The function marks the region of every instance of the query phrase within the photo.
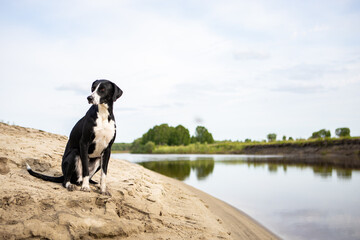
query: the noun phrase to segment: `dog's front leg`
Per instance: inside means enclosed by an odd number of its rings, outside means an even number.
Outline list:
[[[81,188],[82,191],[90,192],[89,179],[89,169],[88,150],[88,144],[81,142],[80,145],[80,156],[82,164],[82,174],[83,180]]]
[[[111,151],[111,147],[108,147],[104,152],[104,153],[101,160],[101,173],[100,186],[100,190],[102,194],[107,195],[111,195],[109,191],[107,189],[106,184],[107,170],[110,157]]]

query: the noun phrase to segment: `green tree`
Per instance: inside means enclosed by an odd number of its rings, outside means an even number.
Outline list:
[[[286,137],[285,134],[282,138],[283,141],[286,141]]]
[[[215,142],[214,141],[212,134],[208,132],[208,130],[203,126],[197,126],[195,133],[195,139],[193,139],[197,142],[204,143],[206,142],[210,144]]]
[[[350,129],[346,127],[342,128],[338,128],[335,130],[335,134],[339,137],[350,137]]]
[[[269,133],[267,136],[268,142],[272,142],[277,140],[276,139],[277,135],[274,133]]]
[[[331,137],[331,133],[330,130],[322,129],[316,132],[313,132],[311,137],[309,137],[315,139],[320,138],[326,138]]]
[[[156,145],[188,145],[190,142],[190,137],[189,130],[184,127],[185,126],[179,125],[175,128],[166,124],[160,124],[162,125],[157,125],[150,129],[142,136],[141,141],[142,145],[144,145],[148,142],[150,141],[154,143]]]
[[[188,145],[190,142],[190,134],[188,129],[181,125],[178,125],[178,126],[174,128],[171,132],[171,133],[168,145],[177,145],[175,146],[184,145]]]
[[[144,145],[142,143],[142,138],[137,138],[139,139],[134,140],[132,144],[131,145],[130,149],[131,153],[143,153],[144,151]]]
[[[154,141],[154,128],[149,129],[145,134],[144,133],[141,139],[142,144],[144,145],[149,141]]]
[[[143,134],[142,139],[142,143],[144,146],[147,142],[151,141],[155,143],[157,145],[166,145],[168,144],[170,140],[171,134],[174,128],[169,126],[168,124],[160,124],[162,125],[157,125],[150,129],[149,129],[147,133]]]
[[[169,127],[169,125],[167,124],[162,124],[159,126],[155,126],[154,129],[154,138],[153,140],[155,144],[160,145],[166,145],[168,144],[170,139],[171,133],[173,131],[173,127]]]

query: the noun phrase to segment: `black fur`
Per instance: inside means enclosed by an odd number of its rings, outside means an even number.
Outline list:
[[[66,146],[62,161],[62,168],[63,176],[57,177],[48,176],[35,172],[27,165],[28,172],[33,176],[44,180],[58,183],[62,182],[64,187],[68,187],[68,190],[73,190],[69,183],[74,184],[82,184],[81,179],[88,177],[90,183],[97,183],[90,179],[95,173],[101,169],[106,176],[108,164],[110,156],[111,148],[116,136],[116,132],[115,119],[113,113],[113,104],[123,93],[121,89],[115,84],[107,80],[96,80],[92,85],[92,94],[88,98],[89,103],[93,104],[87,112],[85,116],[78,121],[72,130]],[[96,145],[96,137],[103,136],[103,134],[108,137],[109,141],[106,145]],[[106,130],[103,130],[101,127],[95,132],[98,123],[103,125]],[[82,190],[87,191],[89,190],[83,182]],[[80,165],[79,160],[81,163],[81,170],[78,168]],[[91,170],[93,175],[89,176]]]

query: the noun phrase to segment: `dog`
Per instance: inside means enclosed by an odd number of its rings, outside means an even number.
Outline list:
[[[85,116],[78,121],[71,131],[64,153],[62,160],[62,170],[63,176],[58,177],[48,176],[33,171],[27,163],[27,171],[33,176],[48,181],[60,183],[69,191],[75,190],[75,185],[81,185],[81,190],[86,192],[90,191],[89,183],[98,184],[90,179],[101,169],[100,188],[100,192],[106,195],[110,195],[106,188],[106,179],[109,160],[111,152],[111,148],[116,136],[116,128],[115,119],[113,113],[113,103],[122,96],[123,91],[114,83],[108,80],[97,80],[93,82],[91,89],[92,94],[86,98],[91,105]]]

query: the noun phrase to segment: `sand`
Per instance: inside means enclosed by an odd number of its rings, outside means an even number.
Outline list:
[[[213,197],[176,180],[168,178],[137,165],[126,161],[110,159],[107,185],[112,196],[104,196],[99,193],[99,186],[91,185],[91,192],[83,192],[78,189],[73,192],[69,192],[59,184],[43,181],[30,176],[26,170],[25,163],[28,162],[34,170],[50,175],[61,176],[61,159],[68,137],[49,133],[43,131],[0,123],[0,239],[106,239],[243,239],[277,239],[277,237],[244,213]],[[99,181],[99,173],[92,179]]]

